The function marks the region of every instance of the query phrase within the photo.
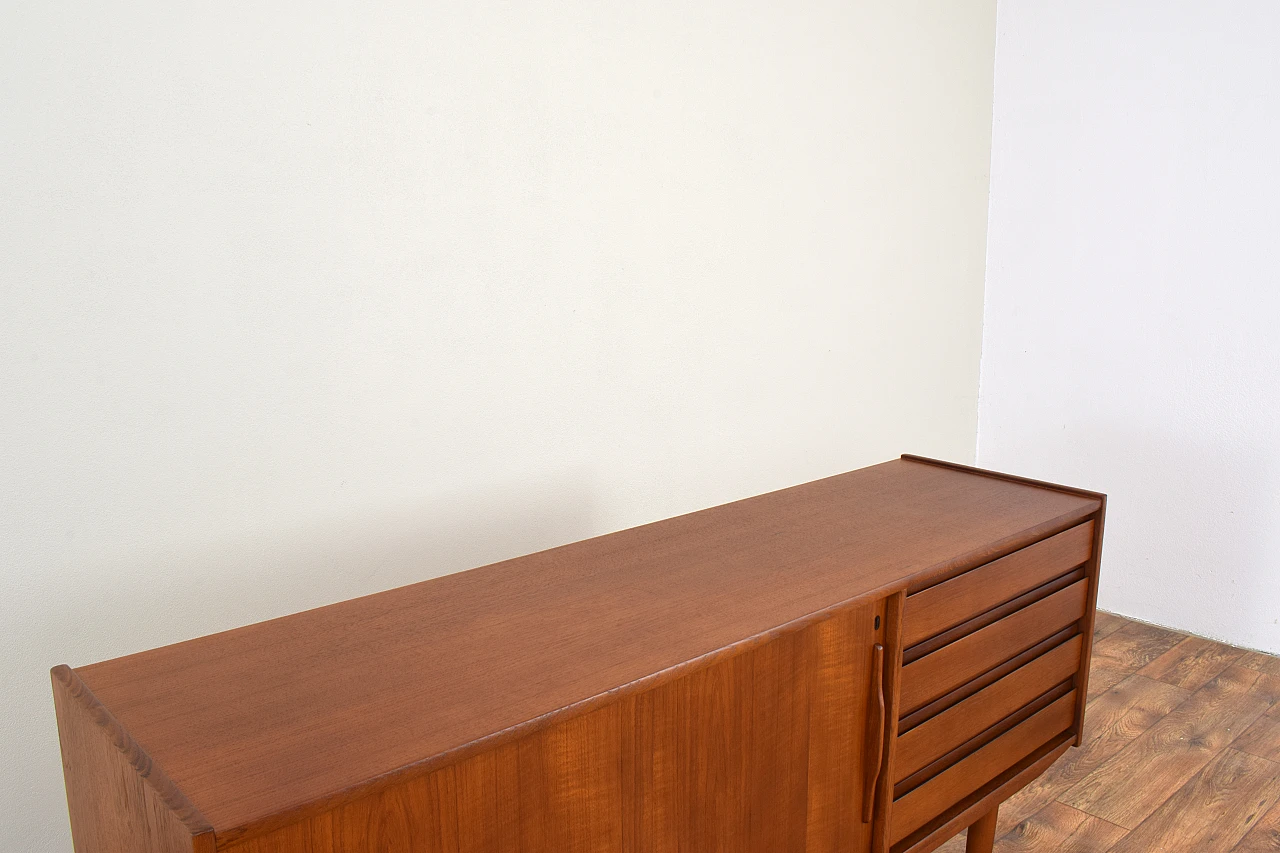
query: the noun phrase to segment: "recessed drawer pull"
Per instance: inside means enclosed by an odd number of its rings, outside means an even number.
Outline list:
[[[986,731],[958,746],[920,770],[897,783],[894,787],[894,798],[901,797],[940,774],[1002,735],[1074,689],[1072,681],[1067,679]]]
[[[1087,604],[1087,581],[1082,580],[1034,604],[903,667],[902,671],[901,712],[903,716],[948,693],[968,681],[1077,621],[1084,615]]]
[[[1080,662],[1082,637],[1077,635],[983,689],[899,736],[895,761],[895,782],[900,782],[1000,722],[1077,672]]]
[[[1094,530],[1090,521],[908,596],[904,616],[903,645],[908,648],[1034,589],[1086,562],[1091,555]]]
[[[999,606],[905,650],[903,654],[904,664],[909,664],[924,656],[1033,604],[1087,577],[1086,571],[1081,568],[1067,573],[1005,604]]]
[[[1009,674],[1074,637],[1081,636],[1075,623],[1029,649],[912,712],[900,717],[898,731],[900,736],[987,687]]]
[[[962,801],[1070,728],[1074,717],[1076,691],[1072,691],[985,746],[895,801],[892,810],[891,844],[895,844]]]

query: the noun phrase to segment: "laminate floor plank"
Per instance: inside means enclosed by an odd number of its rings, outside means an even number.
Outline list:
[[[1243,666],[1273,675],[1280,676],[1280,656],[1271,655],[1255,651],[1247,651],[1242,657],[1239,663]]]
[[[1130,621],[1121,616],[1104,611],[1098,610],[1096,614],[1094,628],[1094,639],[1095,643],[1115,632]]]
[[[1138,622],[1129,622],[1093,645],[1088,698],[1096,697],[1159,657],[1185,639],[1185,634]]]
[[[1272,706],[1267,713],[1273,716],[1280,715],[1280,693],[1280,674],[1273,674],[1267,671],[1259,671],[1259,677],[1253,691],[1260,697],[1270,701]]]
[[[1015,829],[999,838],[994,848],[995,853],[1031,853],[1035,851],[1056,851],[1060,853],[1105,853],[1127,835],[1125,829],[1057,802],[1052,802],[1029,819],[1019,823]]]
[[[1132,829],[1143,821],[1274,704],[1269,695],[1254,691],[1255,684],[1268,676],[1242,667],[1228,666],[1223,672],[1128,745],[1085,780],[1081,781],[1060,798],[1064,803],[1118,825]]]
[[[1232,748],[1280,764],[1280,717],[1270,713],[1260,717],[1231,744]],[[1273,706],[1273,712],[1280,706]]]
[[[1233,749],[1224,749],[1191,779],[1112,849],[1111,853],[1182,853],[1189,850],[1198,853],[1229,853],[1280,799],[1280,765]]]
[[[1280,802],[1269,810],[1240,841],[1232,850],[1232,853],[1273,853],[1280,850]]]
[[[1280,657],[1241,649],[1099,612],[1095,627],[1094,656],[1082,747],[1069,750],[1040,777],[1001,805],[995,853],[1280,853]],[[964,832],[938,848],[938,853],[965,853]]]
[[[1226,667],[1238,661],[1244,654],[1243,650],[1221,643],[1194,636],[1189,636],[1138,671],[1141,675],[1192,691],[1196,691],[1222,672]]]
[[[1192,695],[1189,691],[1134,674],[1095,699],[1087,708],[1085,719],[1085,738],[1081,747],[1069,750],[1044,773],[1001,806],[997,831],[997,838],[1014,830],[1018,824],[1036,814],[1074,785],[1089,776],[1130,743]]]

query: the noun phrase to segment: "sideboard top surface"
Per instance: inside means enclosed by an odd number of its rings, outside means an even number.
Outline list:
[[[901,589],[914,577],[970,566],[1097,511],[1100,499],[904,458],[760,496],[428,581],[77,669],[75,673],[221,836],[235,837],[256,831],[285,814],[309,809],[375,783],[444,763],[486,738],[510,735],[559,711],[671,673],[673,668],[759,637],[839,605]]]

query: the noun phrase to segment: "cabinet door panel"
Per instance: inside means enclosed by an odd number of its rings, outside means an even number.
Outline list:
[[[752,723],[753,653],[725,660],[636,697],[636,800],[633,804],[639,815],[636,850],[646,853],[675,853],[686,850],[724,851],[739,850],[748,828]]]
[[[861,820],[872,644],[879,641],[872,604],[771,640],[746,651],[436,771],[387,788],[275,832],[242,841],[229,848],[242,853],[668,853],[856,853],[869,850],[870,826]]]
[[[875,757],[865,756],[869,713],[878,711],[870,701],[872,647],[882,636],[875,627],[876,610],[870,606],[837,615],[806,630],[810,671],[810,717],[807,834],[807,853],[840,853],[870,849],[871,823],[862,823],[862,797],[867,778],[865,763]]]
[[[868,850],[870,824],[862,824],[860,815],[871,648],[875,640],[874,611],[869,607],[834,617],[636,697],[636,850],[645,853],[672,853],[689,850],[728,853],[820,853]]]

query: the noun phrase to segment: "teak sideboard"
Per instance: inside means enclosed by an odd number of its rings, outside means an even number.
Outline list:
[[[899,460],[461,573],[78,669],[57,666],[52,673],[72,831],[78,853],[576,853],[580,851],[655,853],[926,853],[969,826],[969,851],[990,850],[997,807],[1080,739],[1105,507],[1104,495],[905,455]]]

